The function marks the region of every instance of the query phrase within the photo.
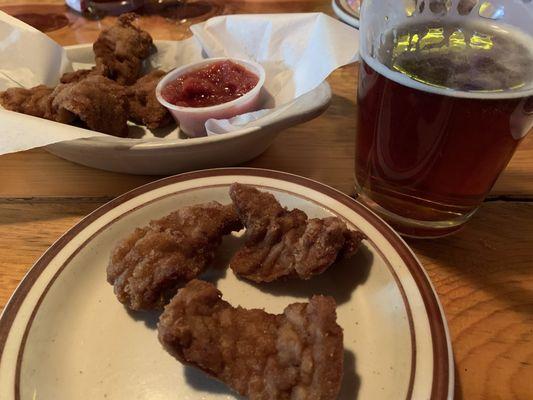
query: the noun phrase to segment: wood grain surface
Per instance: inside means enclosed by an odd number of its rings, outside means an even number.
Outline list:
[[[491,400],[533,400],[533,244],[533,136],[524,140],[507,168],[495,185],[489,199],[464,229],[454,236],[437,240],[407,240],[423,263],[438,293],[447,317],[452,337],[456,371],[456,399]],[[90,212],[108,200],[130,189],[158,178],[151,176],[136,176],[99,171],[64,161],[39,149],[0,157],[0,308],[4,305],[25,273],[42,253],[70,227]],[[334,94],[331,107],[319,118],[283,132],[266,153],[245,165],[281,170],[313,178],[349,194],[353,192],[354,135],[357,129],[355,91],[357,80],[357,65],[349,65],[334,72],[329,79]],[[70,11],[59,1],[32,1],[33,5],[25,4],[24,0],[7,2],[0,0],[0,8],[13,14],[29,12],[62,14],[68,18],[69,26],[47,33],[62,45],[93,41],[101,27],[111,23],[111,18],[90,21]],[[217,13],[322,11],[332,14],[329,0],[293,1],[218,1]],[[200,19],[181,21],[156,15],[143,16],[143,25],[158,39],[179,39],[187,36],[188,26]]]

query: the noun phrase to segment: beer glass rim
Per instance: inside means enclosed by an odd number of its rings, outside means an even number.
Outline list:
[[[524,88],[501,91],[468,91],[448,88],[426,84],[411,78],[401,73],[391,69],[385,65],[375,57],[371,56],[368,51],[365,36],[371,24],[369,20],[364,17],[373,1],[362,1],[361,14],[360,35],[361,35],[359,56],[363,61],[377,72],[384,76],[401,85],[433,94],[459,98],[465,98],[491,100],[498,100],[518,98],[526,98],[533,95],[533,81]],[[487,22],[492,29],[508,34],[521,37],[520,42],[527,44],[533,56],[533,36],[519,29],[507,24],[500,22],[497,24],[488,20]],[[433,21],[438,18],[425,16],[419,17],[418,21],[423,22]],[[463,18],[448,18],[447,21],[459,21]]]

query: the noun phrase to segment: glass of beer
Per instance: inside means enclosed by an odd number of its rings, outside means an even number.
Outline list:
[[[355,154],[355,175],[358,198],[381,216],[403,235],[415,237],[439,237],[455,232],[474,214],[511,158],[518,144],[533,127],[533,3],[528,0],[366,0],[362,3],[360,32],[361,58],[358,91],[358,125]]]

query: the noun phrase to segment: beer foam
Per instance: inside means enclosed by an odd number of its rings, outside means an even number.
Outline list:
[[[474,89],[466,90],[455,88],[448,88],[441,85],[435,85],[417,80],[407,75],[392,69],[376,58],[366,54],[360,54],[364,61],[377,72],[399,84],[419,90],[452,97],[490,99],[501,99],[527,97],[533,95],[533,38],[525,33],[514,28],[501,23],[497,25],[492,23],[471,24],[472,28],[479,28],[483,32],[490,32],[500,37],[504,37],[508,40],[517,43],[516,49],[521,48],[529,52],[529,57],[520,52],[520,57],[513,58],[512,50],[502,49],[503,53],[499,54],[493,63],[487,63],[486,67],[482,65],[475,70],[475,76],[472,76],[472,69],[465,72],[454,71],[454,75],[450,77],[450,81],[455,83],[472,81],[472,87],[476,87],[476,82],[482,86],[484,81],[490,88],[490,79],[494,79],[494,69],[505,69],[505,78],[509,75],[520,75],[527,71],[530,75],[521,88],[491,91]],[[461,26],[460,20],[446,20],[446,24]],[[381,39],[392,36],[394,31],[390,31],[385,33]],[[452,55],[447,59],[442,60],[453,62]],[[465,61],[459,59],[459,64]],[[428,23],[434,22],[428,19]]]

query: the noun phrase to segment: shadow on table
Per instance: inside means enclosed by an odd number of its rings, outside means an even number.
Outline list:
[[[533,309],[527,300],[533,298],[533,291],[525,287],[524,280],[529,276],[533,257],[533,208],[530,203],[486,202],[463,230],[452,236],[431,240],[407,239],[408,243],[417,253],[425,258],[426,267],[432,276],[432,263],[437,264],[448,281],[467,280],[475,289],[489,293],[493,297],[507,304],[516,312],[533,315]]]
[[[357,107],[355,100],[355,87],[354,89],[353,100],[347,98],[336,94],[332,94],[331,104],[327,111],[328,116],[334,117],[345,118],[347,117],[346,112],[348,110],[352,110],[354,119],[355,118]]]

